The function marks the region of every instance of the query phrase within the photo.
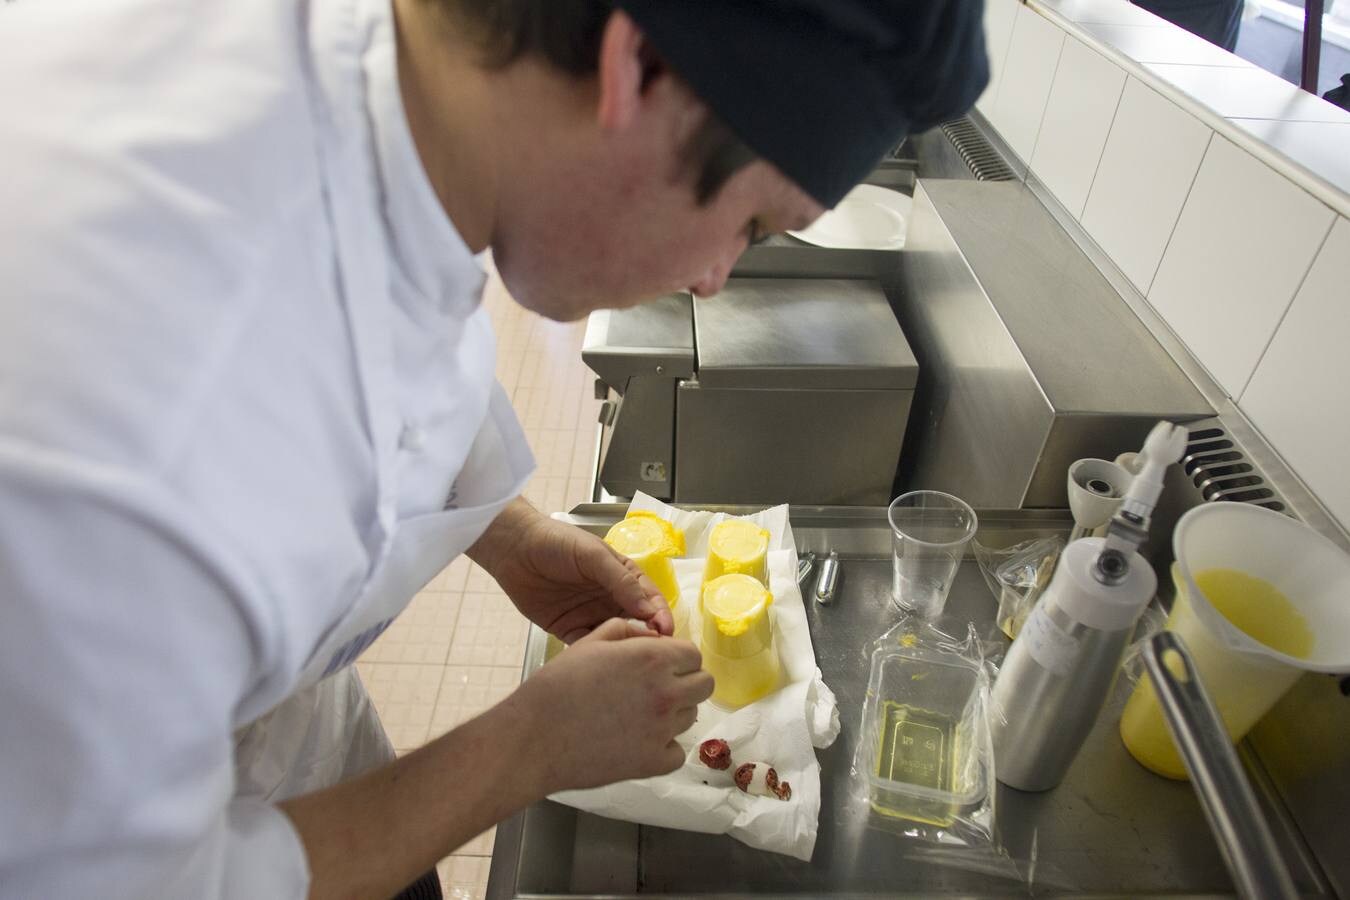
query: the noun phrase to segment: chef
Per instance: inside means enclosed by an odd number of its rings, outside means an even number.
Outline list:
[[[749,241],[808,223],[839,200],[904,134],[964,111],[986,83],[979,0],[734,0],[710,5],[677,0],[205,0],[11,0],[0,5],[0,764],[0,898],[438,896],[434,878],[418,878],[463,842],[548,793],[673,771],[684,759],[675,739],[713,688],[693,645],[673,639],[670,609],[638,570],[590,535],[550,520],[519,497],[534,462],[494,370],[494,338],[480,300],[487,249],[516,302],[559,321],[685,289],[714,294]],[[500,705],[396,762],[352,666],[427,580],[462,552],[487,570],[527,617],[573,645]]]

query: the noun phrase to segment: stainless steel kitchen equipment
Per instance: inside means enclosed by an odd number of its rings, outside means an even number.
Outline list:
[[[685,502],[781,503],[875,505],[888,500],[918,375],[917,365],[878,282],[867,279],[732,278],[718,296],[698,299],[682,293],[636,309],[595,313],[588,324],[582,358],[619,397],[605,415],[613,426],[604,436],[598,482],[611,494],[627,497],[639,490],[661,498]]]
[[[1138,551],[1148,536],[1152,513],[1163,489],[1165,471],[1183,455],[1188,432],[1172,423],[1160,422],[1153,428],[1139,455],[1139,472],[1131,479],[1103,537],[1073,539],[1062,553],[1051,584],[1037,602],[1002,664],[993,692],[993,734],[999,781],[1026,791],[1043,791],[1056,787],[1070,768],[1084,739],[1091,732],[1112,689],[1127,645],[1139,618],[1156,594],[1158,576]],[[1083,518],[1075,509],[1076,533]]]
[[[1152,637],[1144,646],[1143,657],[1170,731],[1177,744],[1240,895],[1251,900],[1285,900],[1299,896],[1223,724],[1180,637],[1167,630]]]
[[[1028,879],[1038,895],[1225,897],[1234,890],[1220,851],[1206,829],[1205,818],[1190,785],[1158,778],[1135,763],[1119,740],[1116,717],[1103,717],[1088,737],[1077,763],[1057,791],[1031,795],[999,785],[996,802],[1001,839],[1010,856],[971,859],[918,845],[871,824],[866,804],[850,800],[850,767],[857,744],[868,671],[865,641],[895,624],[887,603],[890,591],[890,534],[883,509],[792,509],[792,526],[800,552],[839,553],[842,572],[835,604],[805,604],[818,664],[839,701],[842,731],[834,746],[819,752],[822,786],[819,840],[811,863],[754,850],[727,837],[654,828],[600,818],[544,801],[498,826],[488,895],[491,899],[602,896],[901,897],[1026,895]],[[1330,893],[1319,867],[1265,782],[1255,787],[1284,859],[1289,860],[1296,884],[1311,897]],[[983,538],[1000,545],[1069,531],[1073,522],[1066,511],[979,511]],[[995,606],[976,562],[965,562],[946,608],[956,621],[973,620],[982,640],[1007,644],[995,623]],[[622,505],[589,505],[574,510],[570,521],[600,535],[625,512]],[[532,672],[545,659],[546,635],[532,630],[525,667]],[[1124,703],[1124,685],[1113,702]],[[720,508],[737,515],[746,508]]]
[[[1139,446],[1157,419],[1185,422],[1214,414],[1211,406],[1085,254],[1027,188],[1017,181],[921,180],[915,190],[913,211],[898,276],[887,288],[923,371],[895,491],[931,489],[955,492],[975,506],[1064,508],[1067,504],[1065,472],[1073,461],[1085,457],[1112,458],[1122,450]]]

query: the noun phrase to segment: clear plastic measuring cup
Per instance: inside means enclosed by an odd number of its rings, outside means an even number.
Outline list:
[[[887,511],[893,538],[893,603],[900,608],[930,619],[940,615],[966,549],[977,529],[977,518],[970,506],[957,497],[940,491],[923,490],[906,493],[893,500]]]
[[[1350,556],[1313,529],[1280,513],[1247,504],[1219,502],[1201,505],[1180,518],[1174,533],[1176,599],[1166,627],[1182,637],[1232,739],[1238,742],[1305,671],[1350,672]],[[1145,767],[1169,778],[1184,779],[1187,771],[1167,730],[1152,683],[1147,678],[1138,683],[1122,714],[1121,736],[1129,752]],[[1231,597],[1208,596],[1196,577],[1215,593],[1215,571],[1238,573],[1264,580],[1286,598],[1289,605],[1248,595],[1246,608],[1233,608]],[[1290,637],[1307,639],[1298,656],[1272,648],[1258,636],[1275,643],[1300,643]],[[1256,637],[1234,624],[1229,617],[1241,621]],[[1222,613],[1216,604],[1230,608]]]

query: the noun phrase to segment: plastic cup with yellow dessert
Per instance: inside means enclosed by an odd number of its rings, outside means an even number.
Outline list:
[[[716,679],[712,702],[725,708],[738,709],[775,691],[780,683],[780,667],[769,609],[773,596],[762,583],[750,575],[735,573],[713,579],[704,586],[702,608],[702,644],[704,667]]]
[[[633,560],[664,596],[674,615],[676,637],[688,638],[688,606],[682,602],[671,559],[685,553],[685,536],[668,521],[647,511],[634,511],[612,526],[605,538],[605,542],[618,552]]]
[[[722,576],[730,574],[744,574],[756,579],[763,585],[768,585],[767,557],[770,535],[768,531],[745,519],[728,519],[714,527],[709,537],[707,563],[704,578],[704,586]]]

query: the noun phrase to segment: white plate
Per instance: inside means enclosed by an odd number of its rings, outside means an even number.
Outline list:
[[[816,246],[838,249],[869,249],[888,250],[901,249],[905,243],[907,222],[912,206],[912,198],[899,192],[872,185],[863,184],[856,187],[832,210],[826,212],[815,222],[804,230],[787,232],[792,236]]]

